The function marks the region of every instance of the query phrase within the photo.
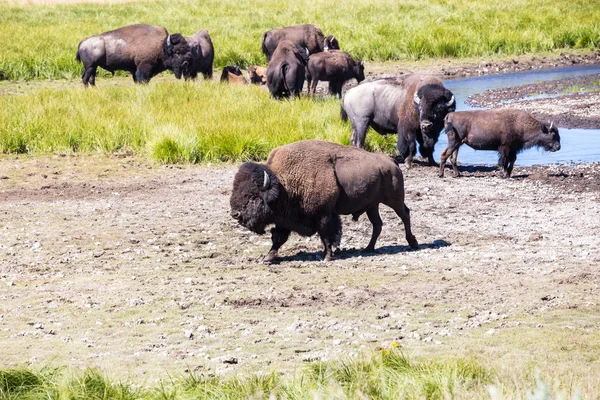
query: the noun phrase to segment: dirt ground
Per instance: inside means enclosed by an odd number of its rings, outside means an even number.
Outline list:
[[[382,207],[383,229],[375,253],[362,253],[372,230],[366,216],[356,223],[344,216],[342,242],[333,262],[323,262],[319,238],[292,236],[280,251],[280,263],[267,266],[260,261],[270,247],[269,235],[259,236],[242,229],[229,214],[229,197],[237,165],[161,166],[134,157],[76,156],[4,156],[0,158],[0,364],[7,367],[25,364],[100,368],[112,377],[153,380],[195,371],[204,373],[294,371],[311,361],[351,357],[398,341],[410,355],[439,358],[473,357],[511,383],[536,369],[590,395],[599,391],[600,352],[600,164],[561,166],[515,167],[512,179],[503,179],[494,166],[462,166],[463,178],[438,178],[437,169],[418,165],[405,173],[406,201],[412,212],[413,231],[421,246],[412,252],[405,241],[401,222],[390,209]]]
[[[600,274],[600,165],[516,168],[513,179],[501,179],[500,172],[487,167],[464,168],[462,178],[438,178],[436,169],[418,165],[406,173],[407,204],[412,210],[413,231],[420,243],[419,251],[409,251],[399,219],[388,209],[383,210],[384,227],[375,254],[360,253],[371,233],[366,217],[355,223],[345,216],[342,244],[333,262],[322,262],[319,239],[293,236],[280,252],[280,263],[266,266],[260,261],[270,246],[269,236],[257,236],[237,226],[229,214],[228,201],[236,166],[163,167],[130,158],[80,157],[3,157],[0,161],[0,331],[1,363],[6,367],[23,363],[99,367],[113,375],[154,378],[189,370],[218,372],[300,368],[304,361],[350,356],[398,340],[410,354],[444,357],[475,357],[510,373],[515,365],[538,365],[555,373],[568,372],[585,387],[589,371],[600,367],[598,359],[589,353],[600,346],[599,292]]]

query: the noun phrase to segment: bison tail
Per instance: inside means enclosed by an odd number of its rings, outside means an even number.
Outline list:
[[[266,56],[267,60],[270,60],[270,55],[268,50],[266,46],[266,40],[268,32],[266,32],[263,36],[261,44],[261,48],[264,55]]]
[[[81,56],[80,58],[79,48],[76,54],[76,60],[77,62],[81,62]]]
[[[342,121],[347,122],[348,120],[348,115],[343,106],[343,101],[340,106],[340,116]]]

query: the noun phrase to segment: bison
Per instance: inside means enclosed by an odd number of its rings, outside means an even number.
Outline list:
[[[433,156],[434,147],[443,126],[443,120],[446,114],[455,110],[456,104],[453,94],[443,86],[442,81],[437,78],[415,74],[408,74],[395,79],[384,79],[362,84],[349,90],[345,95],[342,104],[341,117],[345,120],[350,118],[352,126],[351,142],[355,146],[363,148],[367,131],[369,126],[381,134],[398,133],[397,150],[409,169],[416,150],[416,142],[419,142],[419,150],[422,156],[427,158],[430,165],[436,165]]]
[[[193,35],[186,38],[187,42],[191,49],[192,61],[190,65],[190,74],[189,78],[196,79],[198,73],[201,73],[205,79],[212,79],[213,73],[214,47],[210,36],[207,30],[200,30]]]
[[[449,113],[445,118],[445,131],[448,137],[448,146],[441,155],[439,176],[443,178],[446,160],[452,155],[451,161],[455,177],[460,175],[456,162],[459,148],[462,144],[466,144],[476,150],[497,150],[499,154],[499,163],[503,168],[505,178],[510,178],[517,155],[521,151],[536,146],[541,147],[547,151],[555,152],[561,149],[558,128],[551,123],[547,125],[538,121],[524,110],[508,109],[480,110]]]
[[[259,66],[252,65],[248,67],[248,72],[250,83],[255,84],[265,85],[267,81],[267,69],[268,68]]]
[[[345,82],[353,78],[360,83],[365,79],[364,70],[364,65],[362,61],[356,61],[346,52],[339,50],[322,52],[309,55],[307,82],[309,87],[309,91],[314,97],[318,81],[329,81],[329,93],[341,98],[342,96],[342,89]]]
[[[136,24],[120,28],[84,39],[79,43],[76,60],[83,63],[84,69],[82,76],[82,81],[85,86],[90,85],[94,86],[97,68],[100,67],[114,74],[117,69],[131,72],[135,83],[146,83],[154,76],[167,69],[172,70],[176,78],[180,79],[182,75],[186,77],[190,76],[190,64],[192,60],[191,50],[185,38],[180,34],[169,35],[165,27],[143,24]]]
[[[297,46],[301,48],[306,48],[309,54],[340,48],[338,40],[332,35],[325,37],[321,30],[313,24],[302,24],[270,30],[263,35],[262,44],[262,51],[269,62],[273,54],[280,42],[286,40],[290,41]]]
[[[223,68],[223,70],[220,78],[220,82],[226,82],[234,84],[246,84],[247,82],[242,73],[239,67],[235,65],[231,65]]]
[[[411,248],[416,249],[418,244],[411,231],[409,210],[404,203],[404,186],[402,172],[392,159],[385,155],[367,152],[357,148],[316,140],[306,140],[279,147],[271,152],[265,164],[247,162],[242,164],[235,176],[230,200],[231,214],[241,225],[258,234],[264,234],[267,226],[273,224],[271,231],[272,247],[263,260],[270,262],[275,261],[279,249],[287,240],[292,231],[304,236],[319,234],[325,251],[324,260],[332,260],[332,247],[339,246],[342,230],[340,214],[352,214],[356,221],[365,211],[373,227],[372,236],[365,251],[373,251],[382,227],[382,221],[379,214],[379,204],[382,203],[392,208],[401,219],[404,225],[406,238]]]
[[[267,85],[272,96],[276,99],[293,96],[299,96],[302,91],[305,78],[305,73],[306,59],[292,42],[285,40],[279,43],[267,67]]]

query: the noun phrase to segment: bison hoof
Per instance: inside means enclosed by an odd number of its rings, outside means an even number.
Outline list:
[[[274,262],[277,256],[277,252],[271,251],[264,257],[263,262],[267,264],[270,264]]]
[[[414,250],[418,249],[418,243],[415,237],[413,236],[409,242],[409,246]]]
[[[365,253],[371,253],[375,252],[374,246],[369,246],[365,248],[360,252]]]

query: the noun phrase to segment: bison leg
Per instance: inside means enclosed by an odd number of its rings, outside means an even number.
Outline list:
[[[412,165],[412,161],[415,153],[416,153],[416,145],[415,134],[410,132],[406,132],[402,129],[398,129],[398,136],[397,147],[400,157],[402,157],[407,168],[410,169]]]
[[[513,151],[512,150],[509,154],[508,159],[509,162],[507,170],[507,177],[509,177],[511,176],[515,161],[516,161],[517,153]]]
[[[331,214],[329,215],[325,215],[320,218],[318,225],[318,232],[324,247],[324,261],[331,261],[333,257],[332,247],[338,246],[341,238],[342,228],[340,216],[336,214]]]
[[[404,225],[406,239],[409,245],[413,249],[418,249],[418,243],[415,237],[412,233],[411,229],[410,216],[410,210],[405,204],[401,204],[393,208],[396,213],[401,219]]]
[[[281,227],[275,226],[277,227],[271,229],[272,246],[269,252],[265,257],[263,261],[267,263],[273,262],[273,261],[277,256],[278,250],[288,239],[291,231],[287,229]]]
[[[363,148],[365,143],[366,135],[370,122],[368,118],[359,118],[354,120],[351,120],[352,124],[352,129],[351,144],[356,147]]]
[[[374,252],[375,244],[381,232],[383,224],[378,211],[379,205],[377,204],[367,210],[367,215],[369,219],[372,224],[373,228],[371,239],[368,245],[364,250],[366,252]]]
[[[451,159],[452,166],[454,171],[454,177],[456,178],[460,176],[461,175],[457,167],[457,158],[459,150],[457,147],[456,149],[453,153]]]
[[[448,146],[442,153],[440,159],[440,166],[439,177],[444,177],[444,172],[445,166],[447,159],[451,156],[451,162],[455,173],[455,177],[460,176],[456,164],[456,158],[458,153],[458,149],[462,143],[460,142],[450,142]]]
[[[510,158],[510,152],[505,149],[499,149],[500,154],[499,159],[499,165],[501,165],[503,169],[503,178],[508,178],[510,177],[510,173],[508,171],[509,162]]]
[[[139,66],[133,75],[134,82],[139,83],[148,83],[150,79],[151,75],[151,71],[146,68],[141,67],[143,66]]]
[[[88,66],[90,67],[85,67],[85,69],[82,75],[82,82],[86,88],[87,86],[88,88],[88,83],[95,87],[95,77],[97,70],[97,66]]]

